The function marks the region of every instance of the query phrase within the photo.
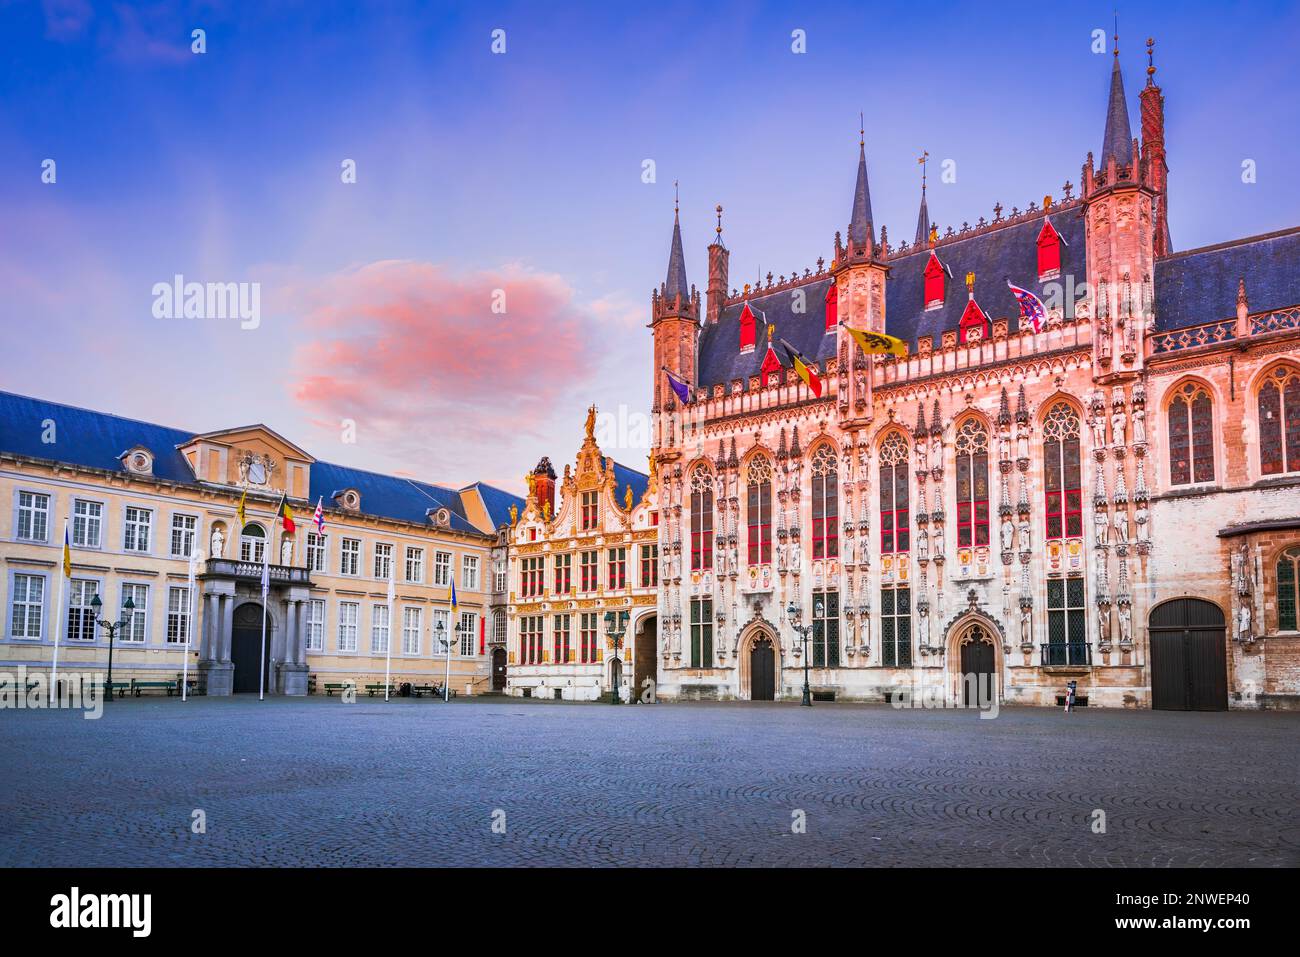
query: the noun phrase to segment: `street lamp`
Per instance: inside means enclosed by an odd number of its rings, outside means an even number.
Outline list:
[[[629,616],[629,612],[625,610],[617,612],[610,610],[605,615],[606,633],[613,645],[615,658],[618,655],[622,640],[626,632]],[[614,677],[611,670],[611,682],[613,694],[611,704],[622,704],[619,694],[618,679]]]
[[[449,701],[450,671],[452,644],[460,630],[460,624],[452,626],[450,637],[442,620],[438,620],[435,627],[435,635],[439,642],[443,643],[446,650],[447,663],[444,687],[444,702]]]
[[[801,638],[803,645],[802,651],[804,662],[804,681],[801,706],[812,706],[812,700],[809,679],[809,660],[807,643],[814,625],[800,625],[801,613],[800,607],[792,600],[787,607],[787,615],[792,628]],[[815,602],[814,608],[815,620],[823,619],[824,605],[820,599]]]
[[[96,622],[99,626],[107,631],[109,636],[109,647],[108,668],[106,688],[107,692],[107,700],[112,700],[112,663],[115,634],[129,625],[132,613],[135,607],[132,599],[129,595],[121,608],[124,613],[122,618],[116,621],[109,621],[99,617],[103,605],[97,592],[92,599],[91,604]]]

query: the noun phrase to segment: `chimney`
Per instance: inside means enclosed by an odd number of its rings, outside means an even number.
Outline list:
[[[543,456],[533,471],[534,479],[534,491],[538,509],[545,509],[548,517],[553,518],[555,514],[555,490],[556,474],[550,462],[549,457]]]

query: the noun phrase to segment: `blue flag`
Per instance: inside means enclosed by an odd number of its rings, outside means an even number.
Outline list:
[[[663,371],[667,375],[669,384],[671,388],[683,405],[689,404],[690,400],[690,387],[685,381],[663,366]]]

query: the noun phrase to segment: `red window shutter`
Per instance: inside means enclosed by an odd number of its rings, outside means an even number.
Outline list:
[[[1045,220],[1037,240],[1037,267],[1040,280],[1049,274],[1059,272],[1061,264],[1060,237],[1051,223],[1049,218]]]
[[[743,308],[740,318],[740,339],[739,346],[741,350],[754,348],[756,341],[756,326],[755,317],[747,302]]]
[[[944,284],[945,270],[935,254],[931,252],[924,274],[924,301],[923,306],[929,306],[936,303],[942,304],[945,297],[945,288]]]
[[[972,329],[979,329],[981,338],[987,338],[989,334],[988,322],[987,318],[974,299],[970,299],[960,321],[959,328],[959,341],[963,343],[967,342],[969,334]]]
[[[838,323],[838,302],[837,287],[832,283],[828,289],[825,298],[825,319],[826,323],[825,327],[828,332],[835,329]]]

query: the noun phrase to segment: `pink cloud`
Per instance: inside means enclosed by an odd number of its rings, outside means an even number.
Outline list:
[[[431,480],[465,484],[489,472],[508,473],[525,468],[519,444],[544,434],[557,403],[569,395],[590,355],[591,312],[575,305],[572,290],[562,278],[514,267],[460,275],[429,263],[385,260],[313,282],[284,288],[275,296],[278,306],[301,317],[300,341],[293,351],[290,393],[309,420],[336,439],[344,419],[356,421],[358,456],[342,453],[354,464],[390,471],[409,470]],[[366,464],[368,452],[396,465]],[[491,308],[504,295],[504,314]]]

